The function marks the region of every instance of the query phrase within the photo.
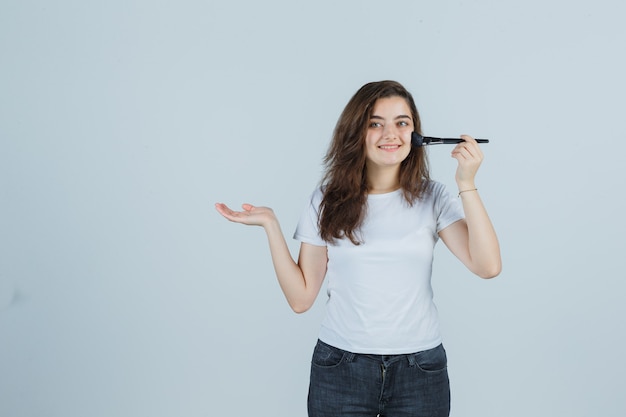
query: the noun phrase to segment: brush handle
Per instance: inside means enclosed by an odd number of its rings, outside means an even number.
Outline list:
[[[418,132],[412,132],[411,141],[413,146],[419,147],[427,145],[442,144],[457,144],[463,142],[464,140],[460,138],[447,138],[425,137],[421,136]],[[474,139],[479,143],[489,143],[489,139]]]
[[[424,143],[429,145],[434,144],[457,144],[463,142],[464,140],[460,138],[443,138],[427,137],[423,137]],[[479,143],[489,143],[489,139],[474,139]]]

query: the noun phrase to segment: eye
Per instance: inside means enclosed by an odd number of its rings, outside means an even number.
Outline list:
[[[377,122],[370,122],[369,126],[370,128],[374,128],[381,127],[382,125],[381,123]]]
[[[399,126],[404,127],[409,126],[409,123],[406,121],[399,121],[398,124]]]

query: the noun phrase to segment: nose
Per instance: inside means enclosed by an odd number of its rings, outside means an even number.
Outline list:
[[[397,128],[394,123],[389,123],[384,126],[383,133],[383,138],[387,140],[392,140],[398,137],[398,132]]]

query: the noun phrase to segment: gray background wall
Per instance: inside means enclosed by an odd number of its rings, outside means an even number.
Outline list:
[[[320,178],[321,161],[337,118],[350,96],[366,81],[396,79],[415,93],[426,134],[446,136],[466,133],[491,139],[477,183],[501,239],[504,269],[499,279],[486,282],[472,276],[440,245],[436,251],[434,282],[452,376],[453,416],[623,416],[626,408],[623,392],[626,343],[624,336],[624,143],[625,6],[619,0],[579,1],[275,1],[69,1],[3,0],[0,13],[0,416],[304,416],[309,360],[323,313],[324,294],[309,313],[297,316],[290,311],[276,283],[262,230],[231,224],[214,212],[213,202],[266,204],[276,210],[295,256],[299,245],[290,238],[306,199]],[[433,177],[453,188],[455,163],[448,147],[430,149]]]

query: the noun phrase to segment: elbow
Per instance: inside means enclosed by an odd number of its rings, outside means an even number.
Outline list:
[[[301,314],[306,312],[313,306],[317,296],[317,291],[304,291],[303,293],[295,294],[289,294],[286,298],[289,305],[293,312],[297,314]]]
[[[310,307],[302,306],[291,306],[293,312],[297,314],[302,314],[309,310]]]
[[[304,313],[310,309],[312,305],[312,303],[302,302],[297,302],[299,303],[294,302],[290,302],[289,304],[293,312],[297,314],[300,314]]]
[[[480,278],[485,279],[491,279],[496,277],[501,273],[502,267],[500,263],[491,266],[482,270],[476,272],[476,273]]]

